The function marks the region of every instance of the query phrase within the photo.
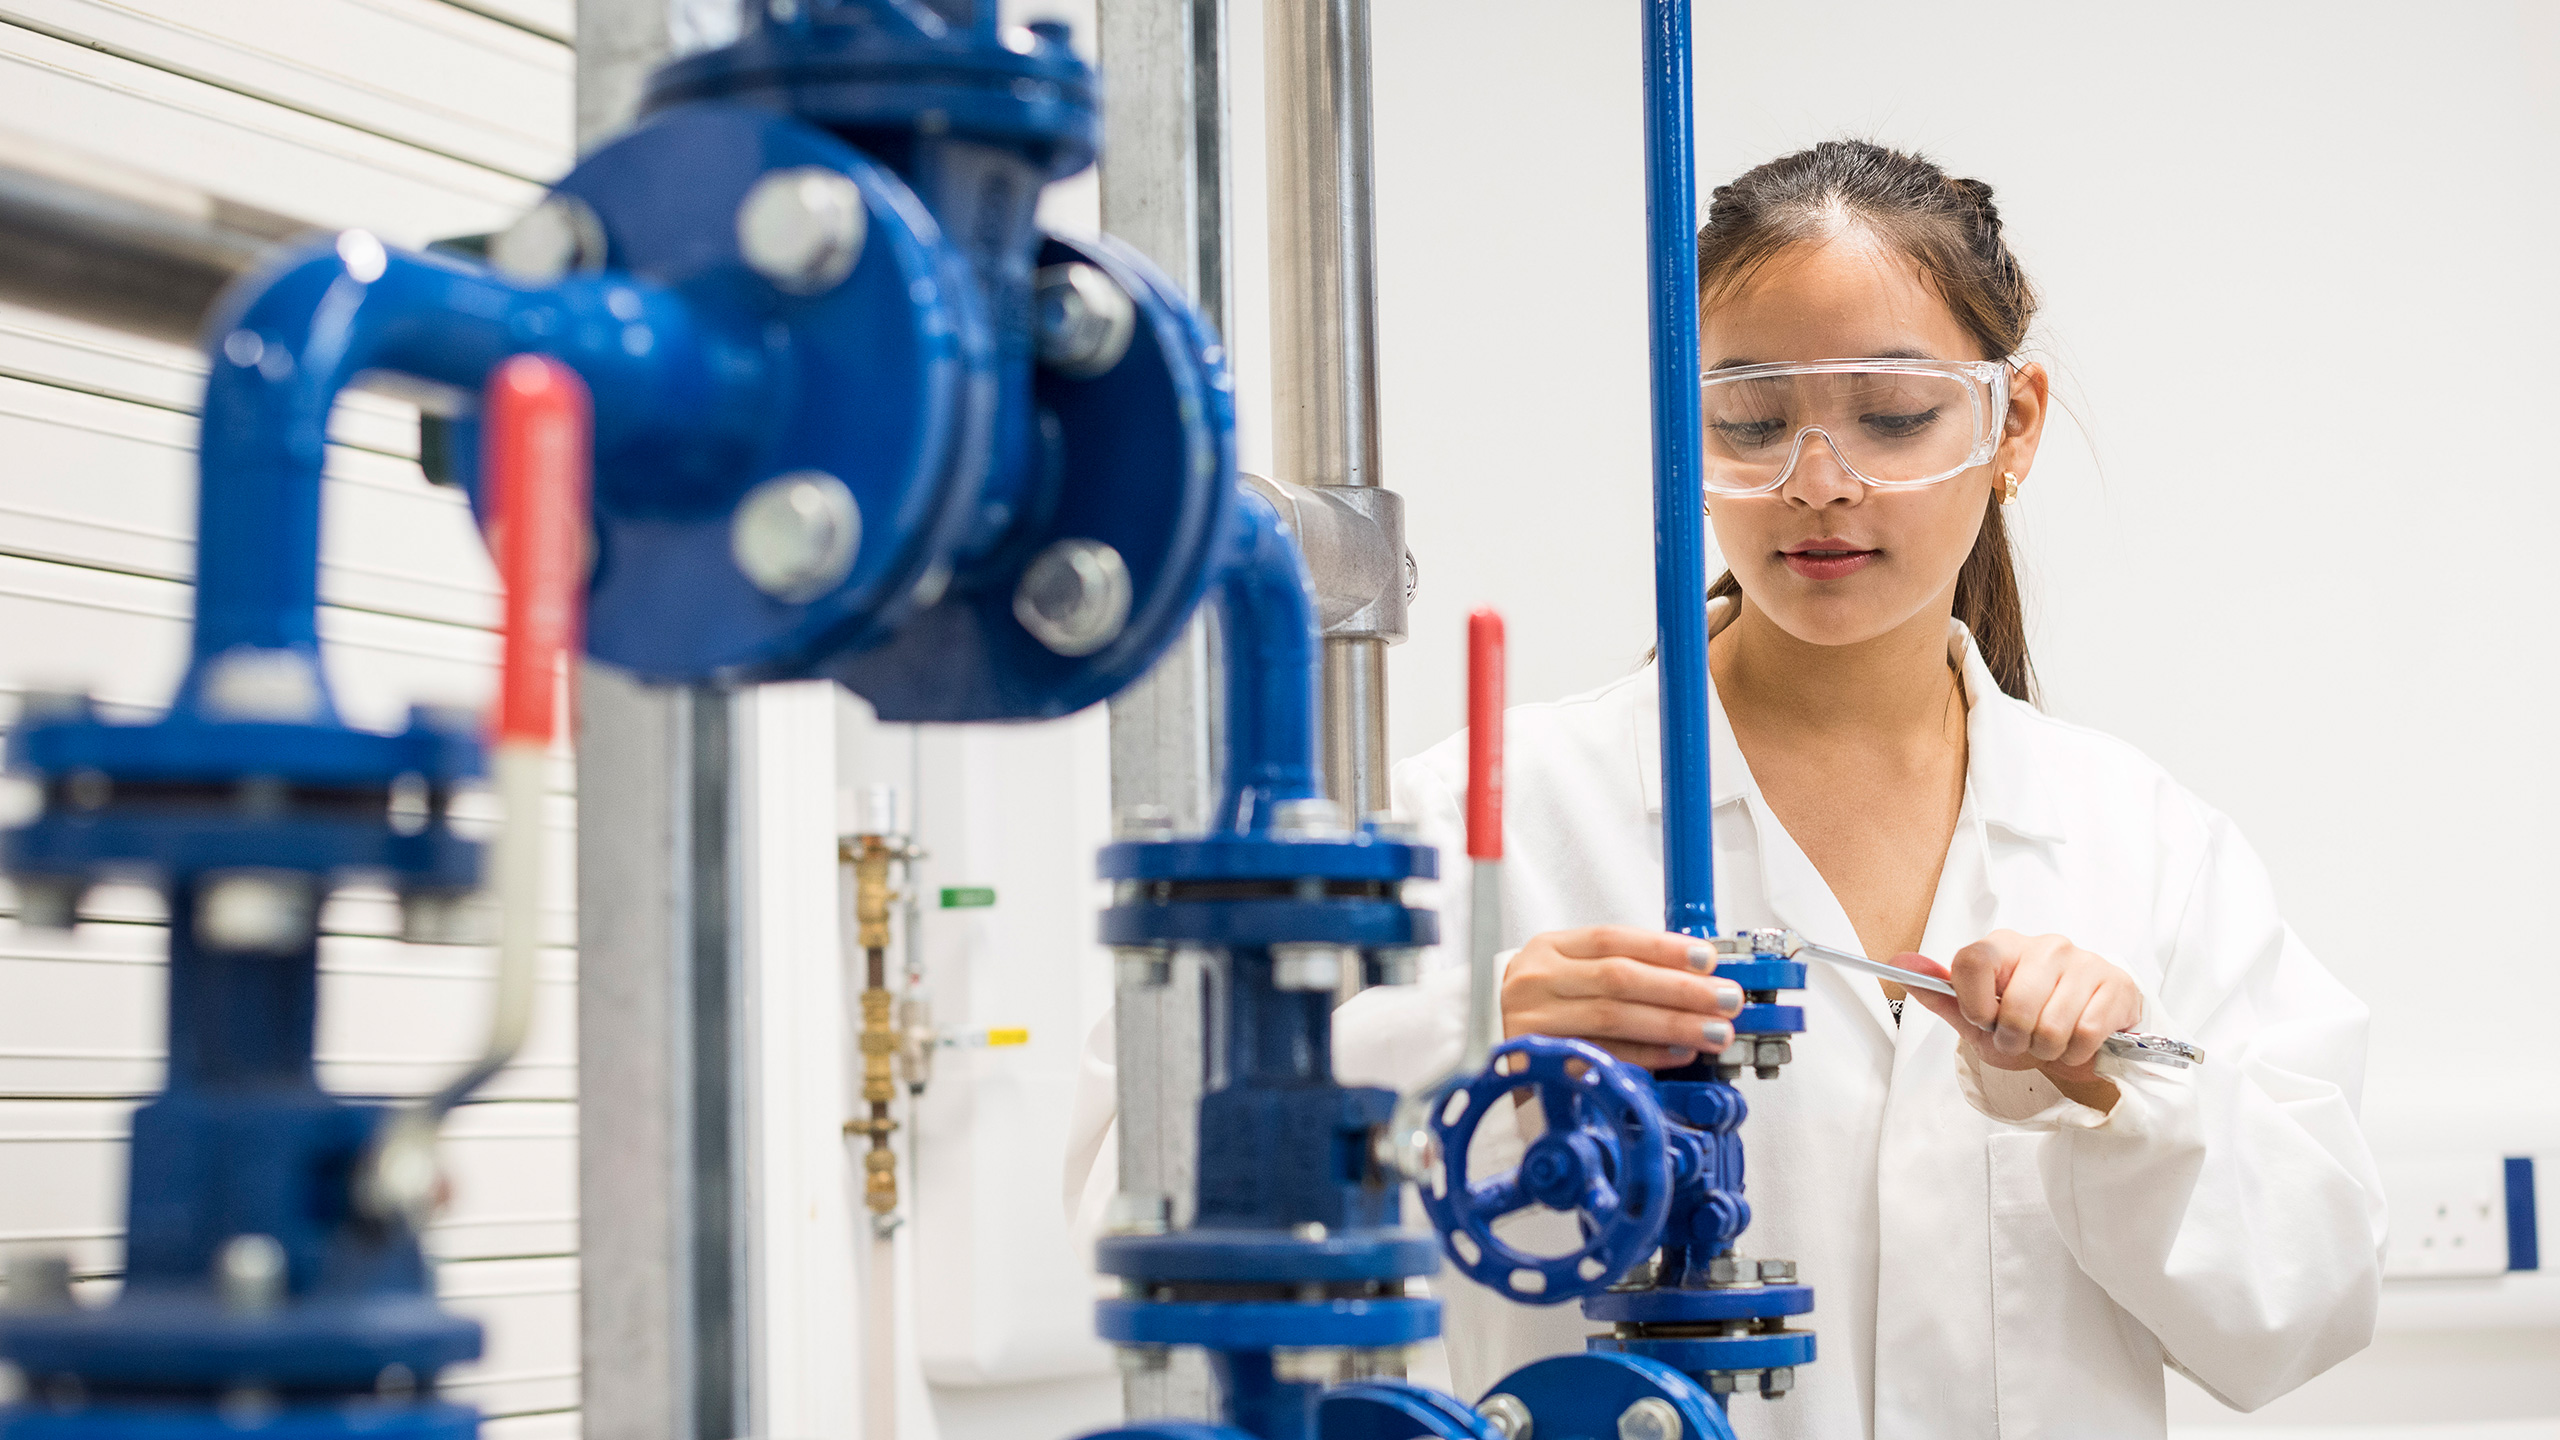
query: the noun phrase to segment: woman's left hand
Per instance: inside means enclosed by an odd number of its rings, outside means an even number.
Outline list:
[[[2105,1040],[2114,1032],[2131,1028],[2140,1020],[2145,1000],[2128,972],[2058,935],[2026,936],[2003,929],[1960,951],[1944,969],[1916,954],[1897,957],[1898,966],[1948,975],[1958,993],[1953,998],[1915,989],[1909,995],[1951,1025],[1985,1065],[2009,1071],[2038,1070],[2073,1100],[2103,1111],[2112,1108],[2117,1092],[2113,1082],[2097,1075],[2094,1063]]]

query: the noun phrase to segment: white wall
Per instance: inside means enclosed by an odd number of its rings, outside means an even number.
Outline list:
[[[306,226],[365,226],[403,246],[502,225],[567,163],[570,0],[14,0],[0,8],[0,162],[67,174],[159,202],[250,207]],[[0,725],[13,723],[28,685],[85,687],[126,717],[162,709],[180,677],[192,597],[196,416],[204,372],[196,352],[0,304]],[[488,1326],[486,1359],[448,1373],[448,1391],[491,1415],[492,1440],[562,1440],[578,1430],[577,1274],[574,804],[564,763],[548,819],[558,840],[537,1023],[522,1058],[445,1127],[455,1200],[425,1236],[445,1300]],[[121,1280],[125,1135],[132,1106],[158,1086],[165,1044],[164,914],[155,893],[101,886],[72,936],[0,924],[0,1250],[68,1251],[86,1294],[102,1297]],[[334,418],[327,464],[320,626],[340,707],[354,724],[393,727],[413,702],[481,703],[494,676],[495,581],[460,495],[428,485],[416,464],[415,411],[376,397],[356,396]],[[343,891],[322,914],[320,1073],[342,1094],[415,1096],[431,1092],[477,1053],[490,991],[491,952],[479,947],[404,945],[388,893]]]

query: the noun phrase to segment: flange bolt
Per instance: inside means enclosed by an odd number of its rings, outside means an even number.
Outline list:
[[[1684,1429],[1683,1421],[1671,1403],[1659,1397],[1643,1397],[1631,1404],[1618,1418],[1617,1431],[1620,1440],[1681,1440]]]
[[[251,1233],[232,1236],[216,1253],[216,1286],[224,1307],[236,1313],[255,1314],[273,1311],[281,1302],[286,1289],[287,1259],[283,1246],[271,1235]]]
[[[1492,1430],[1503,1440],[1531,1440],[1533,1419],[1527,1406],[1517,1397],[1507,1393],[1496,1393],[1486,1397],[1476,1408]]]
[[[1133,301],[1121,287],[1097,267],[1079,262],[1041,267],[1034,276],[1034,310],[1041,363],[1053,370],[1074,379],[1094,379],[1112,370],[1127,353],[1134,337],[1136,319]]]
[[[1050,544],[1027,566],[1016,586],[1012,612],[1025,630],[1052,652],[1068,658],[1096,654],[1124,632],[1132,603],[1132,581],[1124,559],[1112,546],[1096,540],[1069,537]]]
[[[608,243],[603,222],[591,205],[576,195],[554,192],[489,242],[488,256],[493,267],[508,278],[529,286],[552,285],[571,275],[599,273],[606,265]]]
[[[742,202],[735,221],[739,249],[749,266],[780,290],[793,295],[814,295],[833,289],[852,272],[867,242],[867,214],[859,188],[849,176],[824,167],[804,166],[774,171],[759,178]]]
[[[812,601],[841,583],[851,570],[862,532],[860,508],[845,482],[821,470],[800,470],[766,479],[747,493],[733,513],[731,543],[733,561],[759,591],[785,603],[802,604]]]
[[[286,955],[298,951],[311,940],[315,928],[317,892],[310,876],[290,870],[236,869],[211,874],[201,883],[196,900],[194,922],[198,942],[211,949],[239,953]]]

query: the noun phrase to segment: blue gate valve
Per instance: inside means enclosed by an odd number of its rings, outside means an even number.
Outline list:
[[[1421,1200],[1456,1268],[1507,1298],[1529,1304],[1554,1304],[1607,1288],[1658,1247],[1672,1198],[1677,1147],[1644,1075],[1584,1041],[1524,1035],[1493,1049],[1491,1063],[1479,1076],[1452,1087],[1431,1117],[1436,1162],[1421,1183]],[[1483,1119],[1523,1089],[1534,1095],[1545,1126],[1514,1169],[1482,1180],[1470,1176],[1470,1148]],[[1494,1221],[1535,1206],[1576,1215],[1584,1243],[1564,1254],[1539,1256],[1495,1235]]]
[[[316,914],[334,887],[360,879],[393,885],[419,932],[481,887],[478,851],[447,824],[447,801],[485,769],[470,723],[422,711],[397,735],[360,730],[339,716],[318,640],[322,475],[330,412],[348,385],[383,377],[453,413],[449,453],[484,527],[500,501],[479,471],[482,390],[518,356],[546,357],[591,400],[586,651],[650,681],[721,684],[832,676],[896,721],[1029,720],[1082,710],[1139,677],[1186,624],[1216,574],[1256,547],[1234,485],[1231,394],[1217,338],[1165,279],[1121,244],[1043,236],[1033,218],[1042,187],[1089,164],[1099,135],[1095,79],[1056,26],[999,27],[992,4],[811,0],[752,8],[740,42],[662,69],[639,125],[589,155],[479,263],[397,250],[358,230],[296,248],[234,288],[209,322],[192,660],[165,719],[120,724],[73,698],[31,704],[9,759],[43,811],[0,837],[28,922],[69,924],[90,885],[125,878],[161,886],[172,913],[169,1088],[135,1116],[125,1293],[113,1306],[14,1305],[0,1315],[0,1354],[30,1377],[29,1400],[0,1409],[6,1440],[271,1434],[461,1440],[477,1417],[434,1394],[438,1373],[478,1353],[479,1327],[438,1307],[417,1237],[434,1171],[386,1111],[317,1088]],[[1413,872],[1415,847],[1371,843],[1368,857]]]

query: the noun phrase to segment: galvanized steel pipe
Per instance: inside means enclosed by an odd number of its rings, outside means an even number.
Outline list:
[[[1275,465],[1283,479],[1308,486],[1374,487],[1381,483],[1372,194],[1370,24],[1369,0],[1269,0],[1265,12]],[[1400,616],[1392,634],[1328,635],[1323,670],[1327,791],[1355,818],[1388,809],[1384,647],[1402,635]]]

